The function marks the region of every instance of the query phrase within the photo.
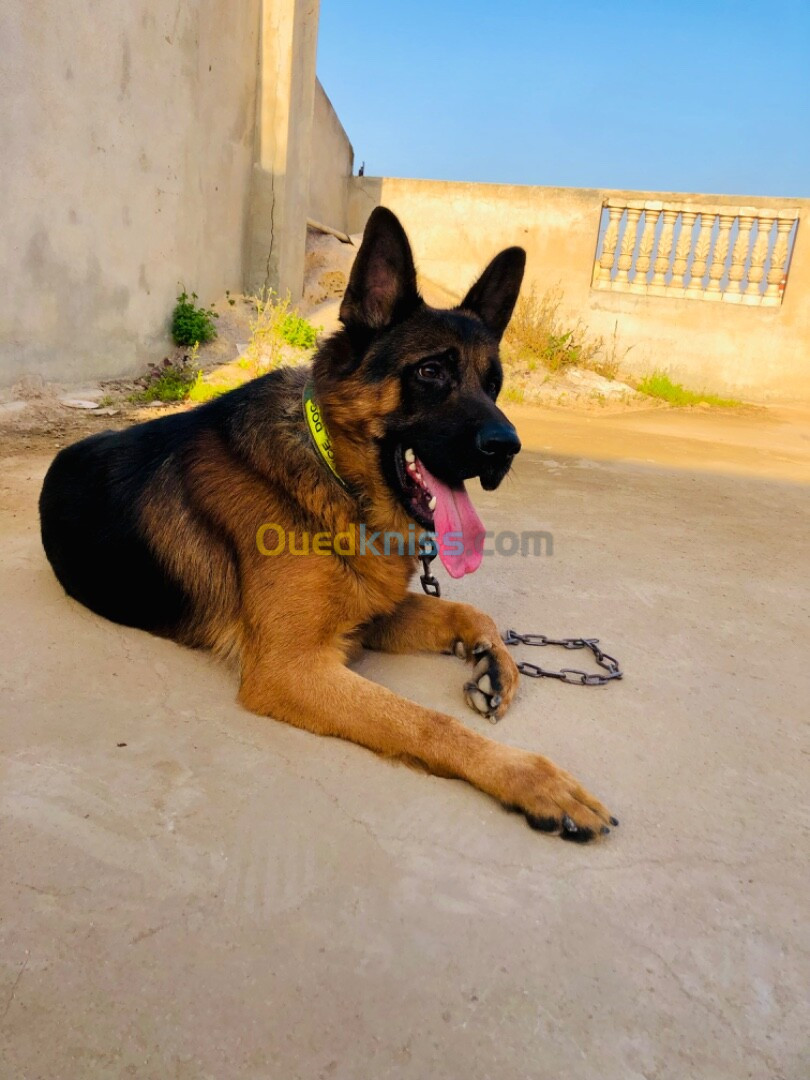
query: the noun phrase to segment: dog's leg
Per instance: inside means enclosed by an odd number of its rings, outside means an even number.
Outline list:
[[[451,717],[416,705],[344,667],[342,651],[336,647],[298,650],[288,648],[267,652],[251,646],[246,655],[239,701],[247,708],[319,734],[343,738],[367,747],[383,755],[417,761],[436,775],[463,779],[497,799],[509,809],[523,813],[533,829],[558,832],[566,839],[585,841],[606,832],[612,820],[604,806],[577,783],[574,778],[540,755],[504,745],[479,735]]]
[[[464,689],[468,706],[492,719],[501,719],[516,692],[519,676],[516,666],[503,643],[493,619],[469,605],[415,594],[409,594],[392,615],[376,619],[363,629],[363,643],[366,647],[394,653],[427,651],[452,653],[473,664],[472,678],[466,682]]]

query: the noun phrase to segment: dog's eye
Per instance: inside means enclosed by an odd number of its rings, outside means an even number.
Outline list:
[[[422,379],[426,381],[433,382],[441,380],[445,374],[443,365],[439,361],[432,360],[424,362],[417,367],[417,375]]]

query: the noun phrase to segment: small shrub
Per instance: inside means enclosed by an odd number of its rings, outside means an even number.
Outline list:
[[[170,403],[182,401],[187,398],[200,373],[196,363],[196,346],[190,353],[174,358],[165,357],[161,364],[149,364],[147,374],[140,379],[142,389],[131,396],[130,401],[136,404],[144,404],[155,401]]]
[[[667,373],[659,370],[643,378],[638,385],[638,390],[647,395],[665,401],[674,406],[689,406],[703,403],[717,407],[735,407],[742,404],[739,400],[723,398],[712,394],[687,390],[681,384],[673,382]]]
[[[563,292],[559,285],[547,291],[542,297],[538,297],[534,287],[520,297],[505,336],[505,343],[520,357],[538,361],[551,371],[556,371],[572,366],[586,366],[595,359],[602,345],[601,339],[589,339],[586,329],[580,320],[573,326],[566,326],[560,314]]]
[[[563,291],[558,283],[539,298],[534,287],[520,297],[504,338],[506,360],[525,364],[530,372],[535,371],[539,362],[551,373],[575,366],[589,369],[610,380],[616,379],[622,359],[630,349],[619,349],[617,323],[609,343],[603,337],[592,337],[581,319],[570,325],[561,315]]]
[[[256,313],[250,323],[251,339],[239,363],[240,367],[250,371],[254,377],[278,367],[284,358],[283,346],[287,344],[307,352],[315,347],[318,330],[295,310],[291,309],[289,295],[282,299],[271,292],[265,297],[256,297],[252,300]]]
[[[191,347],[197,344],[204,344],[214,339],[217,333],[214,320],[220,317],[212,305],[208,308],[196,307],[197,294],[193,292],[189,295],[184,288],[178,296],[172,317],[171,331],[175,343],[180,346]]]
[[[316,344],[318,330],[305,318],[293,310],[286,313],[281,320],[279,327],[279,335],[289,344],[300,349],[313,349]]]

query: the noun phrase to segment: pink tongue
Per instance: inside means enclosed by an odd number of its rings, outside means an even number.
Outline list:
[[[482,560],[485,529],[472,504],[462,483],[461,489],[452,489],[430,474],[420,461],[418,468],[427,486],[436,499],[436,507],[433,513],[435,532],[441,560],[451,577],[458,578],[477,570]]]

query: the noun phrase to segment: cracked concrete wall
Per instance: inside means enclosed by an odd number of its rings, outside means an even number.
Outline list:
[[[127,5],[67,0],[55,5],[39,0],[7,0],[0,9],[0,147],[0,272],[4,285],[0,299],[0,381],[9,382],[29,373],[63,381],[138,371],[168,345],[168,321],[181,281],[205,302],[242,287],[247,216],[254,148],[256,89],[260,39],[261,1],[130,0]]]
[[[641,375],[662,368],[691,388],[738,396],[753,401],[810,399],[810,307],[806,300],[810,282],[810,199],[755,198],[757,207],[799,207],[799,226],[784,298],[781,307],[756,307],[592,290],[591,283],[601,209],[605,197],[708,200],[729,205],[752,202],[751,198],[722,195],[708,196],[365,177],[350,180],[349,233],[360,232],[374,206],[384,204],[400,216],[412,243],[422,274],[459,298],[496,252],[515,243],[527,249],[527,285],[534,285],[539,295],[559,284],[563,290],[563,311],[571,326],[581,319],[592,335],[603,336],[609,343],[617,333],[616,350],[624,373]]]
[[[252,191],[248,215],[245,272],[245,291],[259,294],[271,288],[298,301],[303,292],[306,225],[308,214],[313,121],[315,104],[316,60],[319,0],[265,0],[263,5]]]
[[[312,131],[309,200],[309,217],[338,230],[348,231],[348,185],[353,173],[354,153],[352,145],[330,100],[320,82],[316,80]]]

